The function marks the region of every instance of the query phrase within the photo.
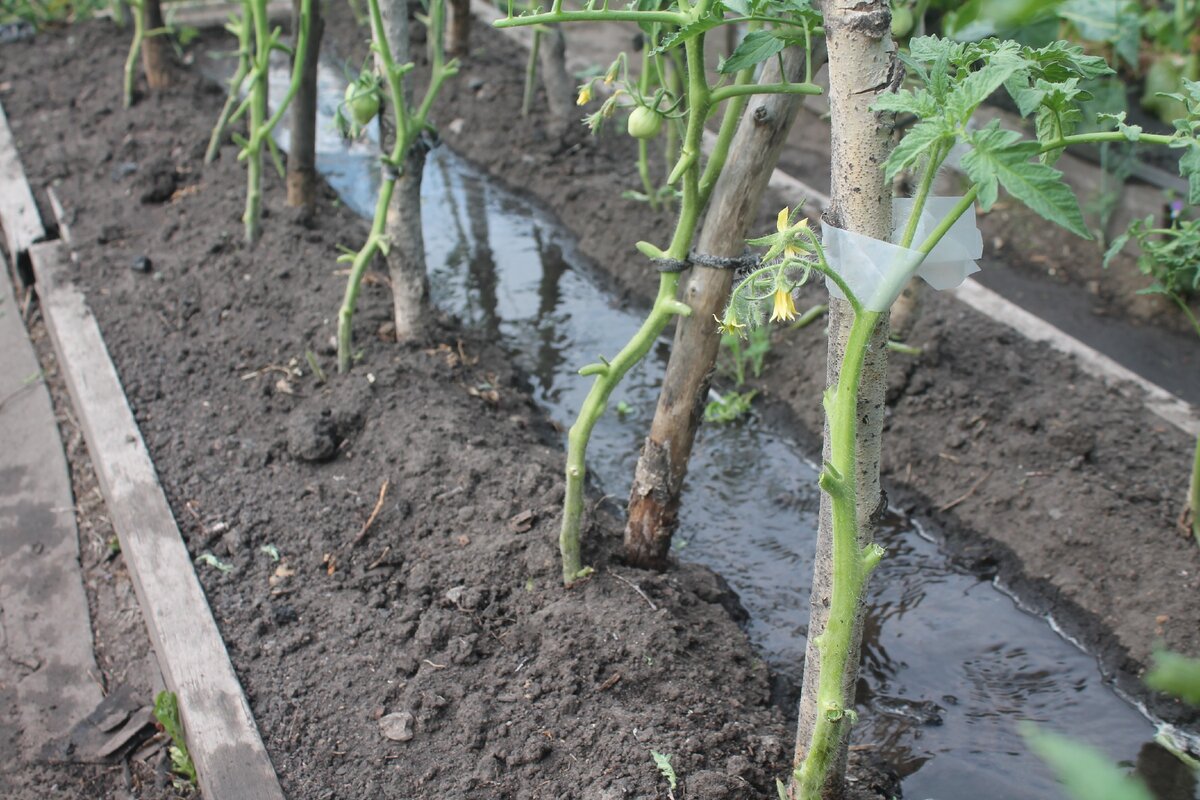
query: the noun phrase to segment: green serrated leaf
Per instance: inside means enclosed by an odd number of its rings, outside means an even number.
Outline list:
[[[951,90],[946,100],[946,114],[953,120],[964,123],[971,117],[977,107],[1006,82],[1010,77],[1024,66],[1024,61],[1017,56],[1015,43],[1010,43],[1014,47],[995,52],[983,67],[971,73]]]
[[[1094,749],[1057,735],[1038,731],[1031,725],[1022,725],[1022,732],[1031,748],[1055,773],[1068,793],[1077,800],[1153,800],[1153,796],[1140,779],[1128,775]]]
[[[760,30],[748,33],[738,45],[730,56],[721,65],[718,71],[724,74],[731,74],[754,66],[770,58],[783,50],[786,43],[783,37],[774,30]]]
[[[1130,238],[1130,232],[1126,231],[1113,239],[1106,251],[1102,263],[1104,268],[1108,268],[1112,260],[1124,249]]]
[[[1092,237],[1084,223],[1077,199],[1067,184],[1062,181],[1062,173],[1043,163],[1029,160],[1040,150],[1037,142],[1023,141],[1019,133],[999,128],[999,122],[994,122],[986,128],[972,133],[969,140],[972,148],[962,159],[962,166],[970,178],[979,185],[979,201],[985,210],[993,205],[998,196],[998,185],[1003,185],[1008,192],[1036,213],[1086,239]]]
[[[1200,140],[1193,139],[1188,149],[1180,159],[1179,165],[1180,175],[1188,180],[1189,186],[1188,202],[1193,205],[1200,205]]]
[[[872,110],[881,112],[912,113],[920,119],[925,119],[938,115],[941,110],[940,105],[931,93],[923,89],[907,90],[881,94],[871,106]]]
[[[885,178],[890,181],[896,174],[914,164],[935,145],[949,138],[949,134],[940,119],[923,121],[912,127],[893,150],[885,164]]]
[[[723,24],[723,16],[719,8],[713,12],[699,19],[689,23],[670,33],[661,40],[658,47],[651,51],[650,57],[657,56],[685,43],[689,40],[701,35]]]

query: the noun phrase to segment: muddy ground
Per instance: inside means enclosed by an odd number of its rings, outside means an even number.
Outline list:
[[[173,89],[121,112],[119,74],[127,43],[104,23],[90,23],[7,47],[0,72],[3,99],[32,185],[56,184],[67,210],[79,281],[88,294],[191,553],[211,555],[230,570],[197,564],[202,581],[286,793],[297,798],[415,797],[580,798],[666,797],[667,786],[650,759],[651,749],[670,754],[681,784],[676,797],[717,798],[771,795],[790,758],[791,725],[786,711],[770,705],[769,674],[737,625],[744,613],[720,577],[693,565],[658,576],[626,568],[615,560],[621,524],[594,496],[584,556],[599,572],[570,593],[560,588],[556,545],[562,462],[557,433],[531,402],[522,377],[488,338],[442,319],[411,347],[383,341],[391,302],[382,283],[367,284],[355,322],[363,357],[345,378],[333,373],[332,325],[345,278],[337,273],[335,244],[357,244],[366,225],[324,193],[316,223],[307,228],[284,208],[281,181],[267,177],[265,236],[254,250],[241,245],[242,174],[231,146],[211,168],[201,164],[208,126],[221,107],[222,93],[192,72],[180,71]],[[33,773],[16,797],[42,797],[50,785],[73,777],[52,771]],[[857,784],[870,797],[879,779],[860,769]],[[323,383],[305,363],[308,349],[329,375]],[[118,775],[104,792],[119,796]]]

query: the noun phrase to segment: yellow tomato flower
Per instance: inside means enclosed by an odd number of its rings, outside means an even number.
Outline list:
[[[730,310],[723,321],[714,314],[714,320],[718,323],[717,332],[720,334],[730,334],[741,335],[741,331],[745,328],[744,324],[738,322],[735,314]]]
[[[773,310],[770,317],[770,321],[793,321],[796,317],[796,310],[791,293],[781,288],[777,288],[774,293],[773,302]]]
[[[789,217],[790,217],[790,207],[785,207],[777,214],[777,231],[780,232],[787,230]]]
[[[777,231],[782,234],[806,229],[808,225],[808,218],[802,218],[796,225],[789,228],[788,222],[790,217],[790,209],[786,207],[779,212],[777,219]],[[797,258],[802,257],[803,253],[802,249],[790,243],[790,240],[794,237],[788,236],[789,243],[784,247],[784,256],[790,258]]]
[[[591,89],[591,85],[590,83],[580,87],[577,99],[577,106],[586,106],[590,101],[592,96]]]

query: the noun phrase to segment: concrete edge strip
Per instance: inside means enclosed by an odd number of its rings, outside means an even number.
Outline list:
[[[1076,357],[1085,368],[1109,384],[1132,383],[1144,392],[1144,403],[1147,409],[1191,436],[1200,435],[1200,411],[1184,400],[1122,366],[1110,358],[969,278],[964,285],[951,293],[955,298],[988,317],[1015,330],[1027,339],[1046,342],[1058,351]],[[769,178],[769,187],[791,198],[804,198],[822,211],[829,207],[830,197],[778,168]],[[485,23],[505,18],[506,14],[483,0],[471,0],[472,11]],[[529,48],[529,31],[522,28],[503,28],[498,30],[516,43]],[[716,139],[716,134],[706,129],[704,136],[704,148],[709,151]]]
[[[70,473],[51,397],[32,343],[17,308],[14,286],[6,275],[0,274],[0,447],[5,453],[4,466],[17,469],[19,477],[0,488],[0,537],[6,554],[0,558],[0,599],[7,636],[0,647],[9,664],[0,670],[10,676],[17,697],[20,749],[29,761],[58,758],[66,753],[65,740],[73,727],[92,713],[103,697],[80,555],[80,545]]]
[[[281,800],[284,796],[175,520],[97,324],[81,291],[70,280],[70,258],[63,241],[34,245],[30,252],[41,309],[82,427],[92,460],[167,686],[176,693],[190,751],[197,768],[201,791],[209,800]]]
[[[38,209],[21,164],[18,151],[2,105],[0,105],[0,221],[14,274],[18,269],[18,263],[32,244],[45,238],[46,233]]]

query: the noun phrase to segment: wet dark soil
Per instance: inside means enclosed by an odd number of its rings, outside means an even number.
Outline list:
[[[982,575],[997,578],[1035,612],[1051,614],[1063,631],[1094,653],[1121,688],[1167,719],[1194,725],[1198,717],[1176,702],[1149,694],[1138,679],[1157,645],[1200,656],[1200,550],[1177,522],[1184,500],[1194,440],[1145,410],[1134,390],[1118,390],[1081,371],[1072,359],[1032,342],[946,297],[931,293],[907,342],[923,349],[920,357],[893,356],[889,369],[889,414],[883,469],[888,496],[903,509],[930,522],[934,533]],[[646,301],[656,288],[656,276],[631,245],[640,238],[659,243],[668,236],[670,217],[619,197],[621,191],[638,185],[629,138],[611,134],[591,139],[574,129],[561,139],[550,136],[541,110],[528,123],[505,111],[519,102],[523,51],[510,41],[478,27],[473,33],[474,50],[438,112],[440,132],[450,146],[508,184],[535,196],[556,210],[590,256],[633,298]],[[766,409],[789,420],[815,453],[819,445],[825,352],[821,326],[777,335],[762,385]],[[331,24],[330,44],[351,61],[361,57],[361,33],[344,20]],[[772,197],[764,204],[763,223],[795,199]],[[824,177],[801,173],[796,176],[818,186]],[[811,302],[824,300],[815,289]]]
[[[624,567],[615,560],[621,522],[598,495],[590,500],[586,558],[599,572],[569,593],[560,588],[556,541],[562,460],[557,434],[531,402],[524,379],[490,338],[441,319],[410,347],[385,341],[390,302],[383,282],[367,282],[356,319],[356,338],[364,354],[347,377],[334,374],[331,335],[344,280],[335,261],[337,244],[358,245],[366,225],[325,193],[315,222],[304,228],[283,206],[282,182],[268,176],[264,238],[254,250],[241,245],[242,173],[230,146],[211,168],[201,165],[208,125],[220,109],[222,93],[195,74],[181,71],[174,89],[120,111],[120,70],[126,43],[109,26],[95,22],[5,48],[0,91],[33,186],[56,185],[66,207],[79,272],[191,553],[215,557],[196,566],[286,793],[297,798],[405,797],[604,798],[668,796],[649,751],[669,753],[681,783],[676,798],[770,797],[790,758],[790,722],[770,702],[770,677],[738,626],[745,613],[720,577],[692,565],[657,576]],[[879,780],[861,770],[856,784],[871,796]],[[308,365],[308,353],[326,372],[325,381]]]

